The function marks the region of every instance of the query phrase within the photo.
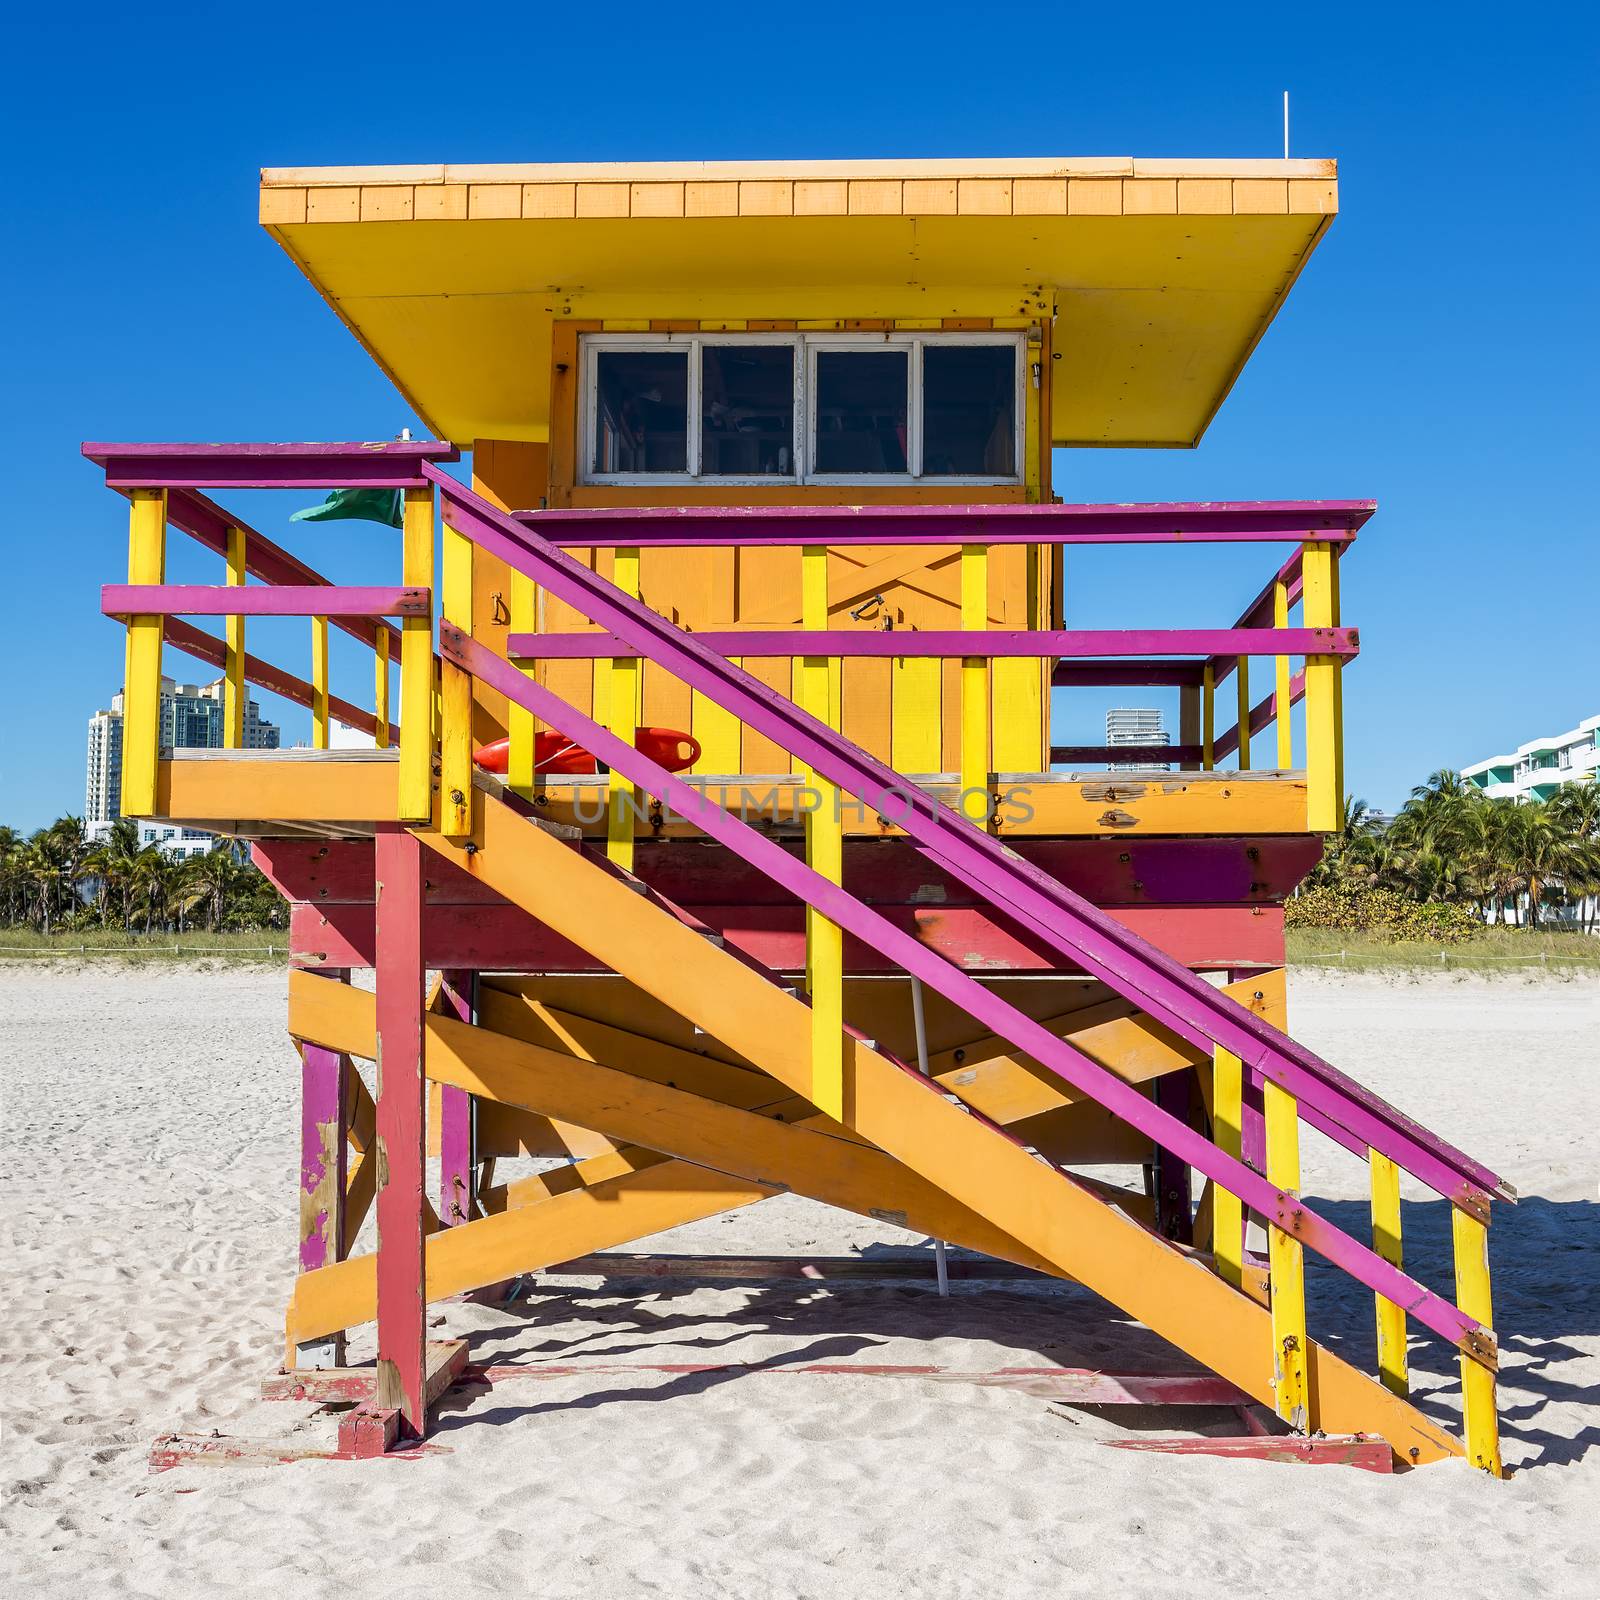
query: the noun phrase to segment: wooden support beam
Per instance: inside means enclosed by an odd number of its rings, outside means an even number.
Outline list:
[[[596,664],[597,699],[603,682],[606,686],[606,721],[608,728],[628,745],[633,745],[638,725],[638,706],[643,664],[636,658]],[[612,772],[608,783],[607,850],[612,863],[630,872],[633,864],[637,795],[635,787],[619,773]],[[639,597],[640,567],[639,550],[621,547],[614,552],[612,582],[629,597]]]
[[[441,681],[440,806],[441,828],[447,836],[462,837],[469,831],[473,794],[473,679],[465,669],[448,660],[443,663]],[[474,543],[446,522],[443,532],[442,571],[442,620],[472,633]]]
[[[344,1258],[347,1246],[347,1140],[346,1115],[349,1098],[346,1075],[352,1071],[345,1055],[316,1044],[301,1046],[301,1142],[298,1271],[309,1273]],[[344,1339],[341,1331],[313,1344],[302,1345],[297,1355],[298,1366],[341,1367],[344,1359]],[[337,981],[339,975],[319,975],[321,982]]]
[[[246,697],[247,693],[244,675],[245,641],[245,621],[242,615],[229,614],[225,622],[225,644],[223,742],[225,748],[243,749]],[[228,587],[243,587],[247,577],[246,532],[241,526],[230,526],[226,531],[225,555]]]
[[[1224,1153],[1237,1158],[1242,1156],[1243,1070],[1239,1056],[1217,1047],[1213,1056],[1213,1140]],[[1213,1183],[1211,1190],[1213,1250],[1218,1274],[1235,1287],[1242,1285],[1244,1214],[1239,1197]]]
[[[1215,666],[1209,659],[1204,665],[1201,689],[1201,715],[1202,771],[1212,771],[1215,765]]]
[[[440,1187],[438,1209],[440,1221],[446,1227],[457,1226],[470,1220],[476,1213],[476,1140],[474,1100],[466,1091],[452,1085],[442,1085],[439,1098]],[[434,1009],[470,1024],[477,1020],[477,974],[463,971],[445,972]]]
[[[1343,823],[1343,807],[1339,770],[1339,658],[1332,656],[1307,656],[1305,666],[1305,765],[1308,794],[1307,831],[1326,834],[1338,832]],[[1327,545],[1308,544],[1303,547],[1303,621],[1307,628],[1335,626],[1337,620],[1334,559]]]
[[[1487,1330],[1492,1330],[1493,1318],[1487,1224],[1457,1207],[1452,1207],[1453,1253],[1458,1306]],[[1499,1442],[1495,1371],[1464,1350],[1459,1358],[1464,1403],[1468,1456],[1474,1465],[1496,1477],[1504,1475]]]
[[[1278,770],[1288,770],[1293,767],[1292,678],[1290,656],[1282,655],[1275,658],[1275,675],[1274,712]],[[1287,583],[1281,577],[1273,584],[1273,626],[1277,629],[1287,629],[1289,617],[1289,596]]]
[[[157,815],[157,775],[161,729],[161,682],[163,619],[158,614],[129,617],[126,632],[121,771],[121,814],[132,818]],[[164,581],[167,502],[165,489],[137,489],[130,491],[129,584],[158,584]]]
[[[1303,1263],[1303,1246],[1297,1238],[1268,1223],[1274,1374],[1274,1403],[1278,1416],[1301,1434],[1309,1434],[1318,1426],[1312,1414],[1308,1372]],[[1266,1176],[1283,1192],[1298,1195],[1300,1183],[1299,1127],[1298,1108],[1294,1097],[1269,1080],[1263,1087],[1266,1139]]]
[[[426,1436],[425,1363],[425,1308],[423,1279],[424,1129],[423,1023],[426,1001],[421,945],[422,869],[417,839],[397,825],[381,825],[376,844],[377,896],[377,960],[373,1054],[377,1064],[376,1152],[378,1167],[377,1207],[376,1308],[378,1327],[378,1406],[398,1408],[409,1431],[418,1438]]]
[[[1209,1272],[1196,1270],[1190,1255],[1154,1236],[891,1061],[853,1039],[846,1045],[846,1102],[855,1131],[962,1206],[1132,1315],[1265,1404],[1275,1396],[1272,1327],[1259,1306]],[[468,848],[431,830],[418,830],[424,844],[592,951],[606,965],[800,1094],[810,1086],[810,1056],[806,1008],[766,979],[502,804],[486,796]],[[1324,1429],[1381,1432],[1404,1458],[1420,1461],[1460,1453],[1457,1443],[1408,1404],[1319,1346],[1304,1351]],[[955,1240],[955,1229],[927,1228]]]
[[[1369,1147],[1368,1154],[1374,1250],[1397,1268],[1403,1266],[1403,1255],[1400,1198],[1400,1170],[1396,1162]],[[1381,1296],[1375,1296],[1378,1362],[1381,1380],[1394,1392],[1403,1396],[1409,1392],[1406,1319],[1404,1308]]]
[[[988,659],[981,657],[964,657],[961,669],[960,809],[965,817],[986,826],[991,818],[990,771],[991,717]],[[961,552],[961,621],[963,632],[988,630],[988,547],[983,545],[963,545]]]
[[[330,691],[329,622],[327,616],[312,616],[311,623],[312,747],[321,750],[330,749]]]
[[[843,934],[838,925],[809,905],[805,910],[807,986],[811,1001],[812,1066],[811,1101],[820,1111],[839,1120],[843,1119]],[[833,883],[843,882],[843,831],[838,787],[809,769],[804,773],[811,805],[806,817],[806,851],[809,866]],[[800,701],[803,710],[836,727],[833,709],[838,673],[837,665],[827,657],[806,656],[800,662]],[[807,628],[826,628],[828,620],[828,549],[822,545],[801,551],[803,621]]]
[[[374,693],[375,715],[374,740],[376,748],[384,749],[389,747],[391,738],[390,707],[390,635],[386,629],[378,632],[375,643],[374,666]]]
[[[508,736],[509,740],[507,785],[525,800],[532,800],[535,792],[535,756],[536,722],[532,712],[514,702],[508,702]],[[514,570],[510,576],[510,629],[520,632],[532,632],[537,628],[536,587],[532,578]],[[528,678],[537,677],[537,666],[530,665],[521,669]]]
[[[402,617],[400,675],[401,744],[396,816],[402,820],[427,820],[433,813],[433,716],[434,680],[433,621],[431,615]],[[404,507],[402,582],[414,586],[432,586],[434,579],[435,514],[433,489],[406,489]]]

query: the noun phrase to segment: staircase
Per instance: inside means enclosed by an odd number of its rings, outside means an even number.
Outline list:
[[[379,1322],[376,1398],[423,1432],[428,1407],[424,1304],[783,1192],[803,1194],[1087,1286],[1300,1431],[1381,1436],[1402,1465],[1458,1456],[1500,1472],[1487,1240],[1492,1203],[1515,1195],[1495,1174],[1352,1081],[1271,1023],[1266,992],[1281,973],[1218,989],[1008,847],[987,812],[968,817],[844,737],[830,721],[826,620],[785,638],[800,664],[798,705],[734,665],[712,643],[683,630],[561,548],[559,517],[504,512],[439,469],[448,446],[314,447],[339,459],[302,462],[307,447],[231,447],[194,462],[177,447],[93,446],[133,501],[131,585],[107,591],[107,611],[128,620],[130,642],[124,797],[129,813],[201,819],[261,817],[264,837],[375,838],[375,996],[302,969],[290,975],[290,1027],[311,1069],[356,1056],[380,1062],[377,1105],[342,1067],[323,1083],[302,1185],[302,1266],[287,1317],[288,1360],[366,1320]],[[628,685],[641,658],[793,757],[814,792],[856,800],[1056,973],[1084,973],[1111,998],[1091,1016],[1039,1019],[854,893],[845,882],[838,824],[813,815],[804,860],[633,746],[631,689],[604,726],[521,669],[550,639],[513,633],[505,655],[474,639],[470,625],[474,552],[487,554],[600,629],[582,642]],[[398,647],[405,732],[396,760],[202,766],[187,774],[160,753],[157,714],[162,643],[222,654],[235,707],[247,675],[305,695],[324,733],[330,704],[324,643],[310,687],[272,677],[237,644],[172,630],[179,615],[309,615],[372,640],[380,672],[375,737],[389,744],[387,668]],[[423,994],[428,865],[463,877],[716,1042],[728,1059],[553,1008],[533,986],[485,978],[474,1004]],[[301,481],[386,483],[406,495],[404,589],[338,589],[232,522],[194,487]],[[804,990],[761,966],[633,874],[633,828],[620,801],[647,793],[806,911],[808,970]],[[561,1170],[486,1189],[461,1221],[422,1198],[424,1077],[447,1094],[582,1137],[581,1159]],[[473,771],[472,711],[481,690],[503,696],[530,739],[535,720],[595,754],[611,775],[606,858],[544,823],[518,793]],[[848,934],[999,1042],[967,1068],[924,1075],[853,1026],[843,1004],[841,941]],[[1242,665],[1250,652],[1303,654],[1325,720],[1337,703],[1336,655],[1353,650],[1353,629],[1257,630],[1261,605],[1288,601],[1289,567],[1233,631],[1140,637],[1142,649],[1238,653],[1241,755],[1254,719]],[[1151,1149],[1174,1171],[1206,1179],[1198,1243],[1170,1236],[1156,1203],[1067,1171],[1087,1128]],[[1304,1250],[1314,1250],[1375,1304],[1379,1371],[1366,1376],[1309,1336],[1304,1291]],[[1301,1199],[1298,1150],[1305,1126],[1367,1162],[1373,1185],[1371,1244],[1340,1230]],[[1404,1171],[1452,1205],[1456,1275],[1453,1299],[1404,1271],[1398,1177]],[[1407,1398],[1408,1318],[1459,1352],[1466,1439],[1458,1443]],[[987,687],[968,632],[922,642],[922,654],[963,660],[963,715],[977,711],[976,737],[962,739],[962,776],[986,781]],[[160,584],[167,516],[228,557],[229,589]],[[433,505],[444,504],[443,616],[433,657]],[[379,1221],[376,1255],[339,1259],[369,1206]],[[1180,1071],[1202,1090],[1194,1115],[1160,1092],[1160,1079]],[[1052,658],[1065,635],[1033,634],[994,648]],[[1326,725],[1307,749],[1336,786],[1338,757]],[[1266,1228],[1265,1263],[1244,1251],[1246,1218]],[[1249,513],[1299,526],[1303,508],[1276,504]],[[951,538],[976,525],[964,509],[948,514]],[[361,1158],[345,1178],[345,1132]],[[1305,818],[1314,833],[1331,787]],[[1030,518],[1070,508],[1009,507]]]

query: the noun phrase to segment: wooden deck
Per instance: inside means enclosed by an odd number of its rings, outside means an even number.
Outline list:
[[[1303,771],[1119,771],[998,774],[994,782],[997,835],[1021,838],[1065,837],[1302,835],[1307,833],[1307,785]],[[370,837],[376,823],[396,816],[398,757],[394,750],[314,750],[300,748],[277,751],[189,750],[165,753],[158,766],[156,818],[238,837]],[[806,791],[798,774],[757,774],[690,778],[691,785],[776,838],[802,835]],[[606,838],[605,776],[551,777],[534,801],[536,817],[595,840]],[[845,799],[842,824],[847,838],[902,837],[888,804],[880,814]],[[692,822],[660,810],[644,799],[634,833],[640,838],[693,838],[701,832]],[[916,789],[953,803],[959,790],[954,774],[929,774],[903,780]],[[502,793],[499,781],[479,774],[477,781],[488,793]]]

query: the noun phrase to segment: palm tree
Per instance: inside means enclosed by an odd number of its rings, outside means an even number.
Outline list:
[[[236,859],[231,841],[219,839],[208,853],[191,857],[182,869],[177,898],[180,910],[187,912],[199,905],[207,906],[208,927],[213,931],[221,929],[228,899],[238,884],[244,870]]]

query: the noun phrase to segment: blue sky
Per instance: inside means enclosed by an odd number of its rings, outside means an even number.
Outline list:
[[[1057,491],[1084,500],[1374,496],[1381,509],[1345,565],[1345,618],[1362,628],[1363,658],[1347,676],[1347,766],[1353,792],[1390,806],[1434,767],[1466,763],[1600,711],[1596,489],[1597,224],[1592,177],[1600,38],[1591,8],[1062,6],[999,4],[766,8],[570,7],[65,7],[9,26],[8,150],[4,423],[10,453],[0,819],[25,829],[82,806],[84,720],[119,684],[122,632],[98,615],[98,585],[122,577],[126,517],[77,452],[81,439],[379,438],[413,422],[402,402],[254,220],[258,166],[439,161],[1001,155],[1273,156],[1281,152],[1280,91],[1293,93],[1293,154],[1340,158],[1342,214],[1198,451],[1060,453]],[[1070,620],[1083,625],[1222,624],[1260,585],[1261,552],[1177,568],[1087,561],[1074,576]],[[378,581],[385,536],[347,523],[304,531],[296,548],[336,577]],[[289,495],[240,506],[266,531],[284,538]],[[251,636],[288,666],[304,659],[304,642]],[[173,578],[215,582],[209,567],[180,556]],[[1061,732],[1086,737],[1085,714],[1063,707]],[[283,715],[290,739],[306,737],[303,712]]]

